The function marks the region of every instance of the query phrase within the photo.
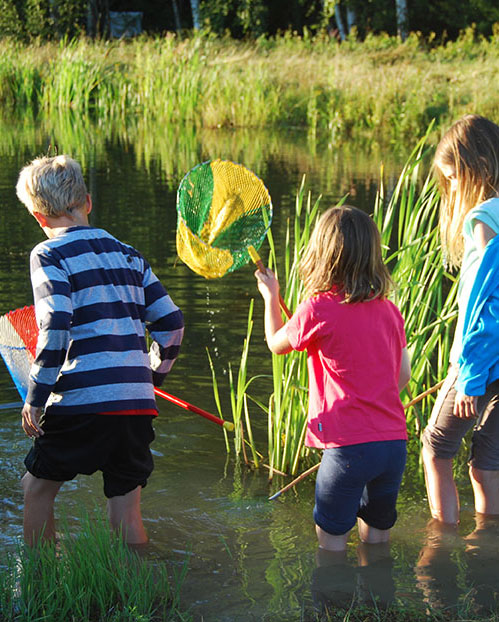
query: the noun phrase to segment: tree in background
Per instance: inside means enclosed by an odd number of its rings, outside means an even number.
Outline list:
[[[408,19],[407,4],[406,0],[395,0],[396,10],[397,34],[401,37],[402,41],[406,39],[408,31]]]
[[[93,38],[97,36],[107,36],[109,33],[109,0],[87,0],[86,21],[86,34]]]
[[[20,38],[23,36],[24,28],[20,13],[20,7],[18,2],[14,2],[11,0],[0,0],[0,36]]]
[[[493,25],[499,22],[499,4],[488,0],[469,0],[465,3],[460,0],[413,0],[409,3],[405,0],[323,0],[324,15],[329,24],[337,28],[342,38],[347,36],[355,25],[356,36],[362,39],[369,33],[378,33],[385,32],[391,35],[399,35],[403,40],[409,32],[419,32],[424,36],[436,35],[437,41],[447,38],[454,39],[465,29],[474,26],[478,34],[488,36],[492,34]]]
[[[220,35],[228,33],[236,38],[245,37],[257,37],[269,33],[270,24],[268,3],[264,0],[201,0],[200,6],[201,16],[203,26]]]
[[[438,37],[447,37],[454,40],[464,29],[474,26],[479,34],[490,37],[494,23],[499,23],[499,3],[489,0],[469,0],[465,2],[461,0],[411,0],[409,7],[409,23],[411,31],[421,31],[425,36],[435,32]]]
[[[23,38],[49,38],[78,35],[81,31],[91,36],[108,36],[109,11],[140,11],[143,15],[142,25],[145,31],[151,33],[170,31],[187,32],[192,29],[205,29],[222,36],[228,35],[235,38],[256,38],[262,36],[272,36],[287,31],[301,34],[305,32],[314,33],[326,30],[343,40],[350,33],[361,39],[369,33],[386,33],[404,38],[410,30],[420,32],[424,36],[436,35],[437,41],[447,38],[454,39],[465,29],[473,26],[478,34],[490,36],[494,23],[499,23],[499,3],[489,0],[416,0],[347,0],[38,0],[0,0],[0,36]]]
[[[82,31],[85,12],[88,0],[0,0],[0,37],[14,37],[18,39],[29,39],[36,38],[47,39],[66,36],[70,37],[77,36]]]
[[[48,39],[56,37],[60,38],[64,36],[73,37],[81,33],[83,29],[83,23],[86,10],[86,4],[85,0],[25,0],[24,5],[24,27],[26,35],[30,38],[37,38]]]
[[[345,40],[348,35],[355,32],[355,36],[364,37],[368,32],[377,31],[383,31],[392,34],[398,34],[404,41],[407,36],[408,28],[408,13],[406,0],[323,0],[323,6],[324,20],[330,30],[332,26],[336,28],[339,40]]]
[[[192,16],[193,26],[194,29],[197,30],[201,27],[201,23],[199,7],[199,0],[190,0]]]

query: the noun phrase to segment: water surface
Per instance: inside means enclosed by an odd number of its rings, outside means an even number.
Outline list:
[[[399,504],[400,517],[387,550],[363,546],[353,534],[346,559],[318,554],[312,520],[314,476],[271,503],[267,497],[287,482],[279,477],[269,484],[266,470],[252,471],[227,451],[220,427],[161,400],[154,449],[156,468],[143,494],[143,513],[151,541],[147,555],[167,562],[173,571],[188,561],[189,569],[182,594],[183,604],[197,621],[310,620],[324,607],[366,602],[375,595],[383,602],[394,601],[420,609],[450,607],[466,601],[476,610],[488,606],[497,589],[497,524],[493,521],[476,525],[464,468],[460,469],[464,493],[462,522],[457,532],[440,531],[430,522],[415,441]],[[175,248],[175,193],[181,178],[193,165],[216,156],[244,163],[267,184],[276,209],[272,229],[278,250],[283,248],[286,222],[294,207],[295,195],[304,174],[314,201],[321,194],[324,208],[348,193],[350,203],[370,211],[377,187],[379,167],[383,160],[388,191],[401,170],[404,154],[369,146],[339,145],[294,131],[273,134],[254,131],[213,132],[144,127],[139,123],[122,130],[61,119],[11,128],[7,123],[0,134],[0,193],[3,205],[0,214],[0,314],[32,302],[28,273],[29,251],[44,235],[17,200],[14,188],[19,169],[34,156],[54,150],[71,153],[82,162],[94,204],[92,221],[143,252],[185,315],[186,331],[182,352],[164,389],[212,412],[216,412],[206,348],[213,357],[223,401],[227,404],[227,363],[237,366],[244,337],[250,298],[255,298],[255,325],[248,373],[270,373],[270,358],[263,340],[262,307],[250,265],[218,280],[206,281],[177,260]],[[20,401],[4,365],[0,364],[0,539],[4,548],[13,549],[22,532],[22,498],[18,481],[23,473],[23,458],[30,445],[20,427]],[[56,512],[66,511],[76,527],[80,506],[105,508],[98,474],[65,484],[57,500]],[[265,417],[256,410],[252,415],[260,448],[265,449]],[[267,396],[271,384],[261,380],[254,390]]]

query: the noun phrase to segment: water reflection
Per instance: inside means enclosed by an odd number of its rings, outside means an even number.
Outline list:
[[[281,488],[287,481],[269,484],[266,471],[251,471],[226,452],[225,440],[219,428],[162,400],[154,447],[156,468],[143,495],[143,515],[152,541],[147,555],[168,563],[176,571],[189,559],[189,568],[182,596],[182,605],[192,611],[194,619],[209,622],[262,620],[290,622],[315,619],[317,611],[335,602],[354,603],[406,601],[410,599],[421,607],[437,607],[472,593],[472,606],[489,606],[486,600],[499,586],[492,583],[499,553],[496,546],[497,525],[490,521],[478,522],[467,538],[424,529],[428,514],[416,457],[412,460],[400,498],[399,519],[393,531],[389,550],[352,542],[347,557],[340,560],[318,553],[312,519],[313,477],[274,502],[267,501],[272,488]],[[175,192],[182,177],[192,166],[211,157],[223,157],[242,162],[265,180],[273,198],[275,213],[272,229],[278,250],[284,248],[286,220],[294,208],[295,193],[304,173],[314,200],[322,192],[324,207],[350,191],[352,204],[370,210],[377,187],[380,162],[385,162],[387,195],[404,158],[374,146],[339,145],[295,131],[265,133],[258,131],[196,131],[191,128],[151,127],[139,119],[119,128],[91,124],[88,119],[64,118],[13,123],[0,120],[0,192],[3,207],[0,213],[0,313],[31,303],[32,297],[28,275],[29,251],[44,235],[19,205],[14,190],[18,172],[26,161],[56,145],[59,151],[69,151],[82,162],[95,205],[94,222],[143,251],[175,300],[185,313],[187,325],[183,351],[164,389],[213,413],[216,409],[206,348],[211,349],[223,402],[227,399],[227,363],[237,364],[244,339],[250,298],[256,297],[249,376],[270,371],[270,357],[263,338],[262,309],[251,266],[215,281],[206,281],[175,260]],[[0,479],[0,545],[13,550],[22,530],[22,496],[19,484],[28,443],[19,424],[18,395],[2,363],[0,373]],[[92,499],[100,497],[101,479],[97,477],[80,478],[64,486],[56,510],[59,517],[64,510],[74,526],[81,506],[92,509]],[[265,448],[267,417],[256,407],[252,414],[258,446]],[[253,385],[267,397],[272,384],[264,378]]]
[[[333,552],[318,548],[316,555],[316,567],[312,575],[311,590],[315,609],[318,614],[326,614],[337,609],[353,609],[364,606],[384,609],[394,602],[395,596],[395,584],[393,576],[393,560],[389,543],[373,545],[374,544],[359,543],[356,548],[357,563],[350,560],[346,552]]]
[[[428,612],[445,610],[463,613],[468,610],[474,614],[489,614],[497,609],[497,597],[499,589],[499,575],[496,570],[499,559],[499,517],[476,514],[475,519],[475,529],[467,535],[461,536],[457,526],[442,523],[433,519],[428,522],[425,541],[415,568],[417,587],[421,590]]]
[[[426,538],[415,569],[417,587],[423,592],[423,600],[428,606],[429,610],[439,610],[450,607],[456,609],[459,600],[460,590],[458,578],[459,568],[456,562],[456,553],[463,548],[458,532],[457,526],[450,525],[431,519],[426,528]]]
[[[497,611],[499,590],[499,574],[497,570],[499,555],[499,516],[489,516],[477,514],[475,530],[465,537],[465,556],[468,569],[468,583],[470,587],[470,595],[473,605],[473,609],[484,612]]]

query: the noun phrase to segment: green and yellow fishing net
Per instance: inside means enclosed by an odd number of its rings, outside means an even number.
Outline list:
[[[218,278],[235,270],[250,260],[248,247],[259,249],[270,225],[272,218],[272,207],[270,195],[262,181],[243,165],[219,159],[199,164],[186,174],[180,184],[177,195],[177,252],[181,260],[195,272],[209,279]]]

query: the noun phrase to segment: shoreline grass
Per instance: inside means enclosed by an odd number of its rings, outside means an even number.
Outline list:
[[[57,544],[40,544],[31,549],[19,545],[14,552],[4,552],[0,558],[0,618],[1,622],[27,621],[66,622],[71,619],[77,622],[153,622],[157,621],[188,622],[191,618],[179,610],[179,592],[187,569],[185,568],[171,581],[165,564],[144,559],[126,545],[121,536],[113,534],[103,519],[84,515],[80,520],[81,530],[76,534],[71,533],[66,521],[62,521],[61,537]]]
[[[494,118],[499,112],[499,100],[494,81],[499,69],[499,32],[488,39],[478,38],[470,28],[455,41],[431,47],[415,33],[404,42],[387,35],[369,36],[363,43],[352,40],[340,44],[326,37],[304,38],[289,34],[270,39],[262,38],[252,42],[217,39],[203,34],[182,40],[173,35],[161,37],[143,37],[129,41],[91,41],[85,38],[62,42],[22,44],[5,39],[0,42],[0,109],[24,113],[29,110],[47,115],[68,111],[91,115],[102,120],[124,120],[135,113],[160,123],[192,125],[199,128],[297,126],[328,133],[332,139],[368,138],[398,141],[419,136],[434,118],[435,129],[470,111]]]

